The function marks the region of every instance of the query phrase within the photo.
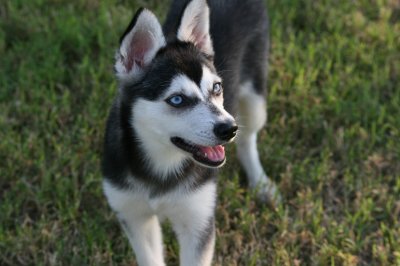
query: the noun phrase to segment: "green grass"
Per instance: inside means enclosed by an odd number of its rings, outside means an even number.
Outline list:
[[[234,147],[230,148],[232,155],[219,180],[219,202],[217,212],[217,241],[214,265],[400,265],[400,4],[394,0],[327,1],[269,0],[268,5],[270,12],[272,42],[268,102],[269,124],[260,136],[260,153],[269,175],[278,182],[285,200],[284,206],[275,212],[256,203],[253,196],[239,184],[243,176],[233,155]],[[144,5],[154,10],[161,17],[165,17],[168,1],[32,0],[0,1],[0,265],[134,265],[134,256],[102,194],[100,164],[105,118],[117,89],[113,73],[113,56],[121,34],[138,6]],[[177,265],[178,247],[170,227],[165,226],[166,259],[169,265]]]

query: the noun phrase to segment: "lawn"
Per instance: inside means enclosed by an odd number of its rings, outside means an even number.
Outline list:
[[[270,13],[271,47],[268,102],[269,124],[259,137],[261,157],[268,173],[278,183],[285,202],[275,212],[259,204],[242,184],[243,175],[234,156],[234,147],[229,148],[228,163],[219,177],[219,201],[217,211],[217,239],[214,265],[400,265],[400,3],[395,0],[319,0],[269,0],[267,4]],[[138,6],[146,6],[164,19],[168,1],[86,0],[13,0],[0,2],[0,265],[135,265],[134,255],[102,193],[100,163],[105,122],[110,105],[117,90],[113,70],[113,56],[120,37]],[[178,246],[168,223],[165,227],[165,252],[168,265],[177,265]]]

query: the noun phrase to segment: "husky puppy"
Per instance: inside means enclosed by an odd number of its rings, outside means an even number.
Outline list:
[[[216,204],[216,170],[225,163],[224,145],[232,141],[237,136],[237,151],[239,159],[247,175],[250,188],[255,189],[261,200],[270,202],[278,197],[276,186],[269,180],[260,163],[256,145],[257,133],[264,125],[266,118],[266,104],[265,100],[268,46],[268,28],[265,8],[261,0],[203,0],[175,0],[172,5],[163,29],[153,13],[143,8],[138,11],[120,40],[120,46],[116,54],[115,70],[119,83],[119,92],[111,109],[106,129],[103,161],[104,191],[110,205],[115,212],[134,250],[139,265],[164,265],[161,228],[159,223],[166,218],[171,222],[180,244],[180,264],[190,266],[211,264],[215,242],[214,211]]]

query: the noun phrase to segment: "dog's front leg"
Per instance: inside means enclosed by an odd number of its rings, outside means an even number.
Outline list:
[[[129,213],[119,213],[118,217],[125,232],[128,237],[129,241],[135,252],[137,263],[141,266],[164,266],[162,242],[162,235],[161,230],[157,216],[153,215],[144,215],[136,213],[135,214]]]
[[[136,195],[136,193],[129,190],[118,189],[113,185],[106,181],[104,183],[104,191],[110,205],[117,215],[121,225],[128,237],[130,243],[134,250],[138,264],[141,266],[163,266],[165,265],[163,257],[162,236],[161,230],[158,218],[152,211],[147,201],[143,199],[142,195]]]
[[[215,196],[216,186],[214,182],[210,182],[191,194],[185,195],[175,205],[174,211],[170,213],[169,218],[176,233],[179,241],[180,249],[180,266],[207,266],[211,265],[214,251],[215,239],[214,211],[215,207]]]
[[[174,224],[174,228],[177,234],[180,246],[180,266],[207,266],[211,265],[212,260],[214,251],[215,240],[215,236],[214,217],[208,217],[208,220],[203,217],[201,217],[196,226],[191,225],[187,226],[183,221]]]

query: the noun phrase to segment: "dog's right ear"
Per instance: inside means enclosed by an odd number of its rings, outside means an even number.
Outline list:
[[[154,14],[147,9],[141,8],[136,13],[128,27],[120,40],[120,47],[116,54],[115,61],[116,59],[115,66],[116,74],[120,81],[128,81],[137,79],[141,77],[154,58],[158,50],[165,45],[165,38],[160,23]]]
[[[185,42],[190,42],[194,44],[198,49],[207,55],[212,56],[214,55],[214,52],[211,38],[209,30],[210,26],[210,12],[208,4],[206,0],[192,0],[188,2],[188,3],[183,12],[180,25],[177,31],[177,36],[178,40]]]

